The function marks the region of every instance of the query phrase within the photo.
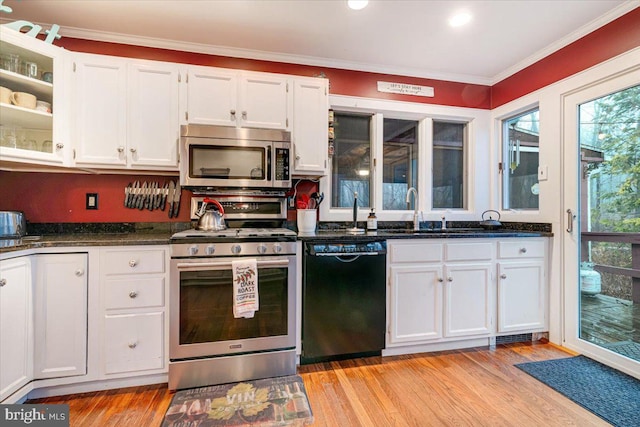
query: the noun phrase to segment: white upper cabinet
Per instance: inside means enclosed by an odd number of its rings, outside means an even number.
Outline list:
[[[68,124],[69,116],[68,77],[64,70],[64,64],[68,53],[63,49],[4,27],[0,27],[0,51],[9,58],[0,67],[0,86],[11,92],[29,94],[15,96],[15,103],[0,102],[0,157],[5,161],[49,165],[67,165],[71,160],[71,151],[69,141]],[[23,101],[33,96],[40,104],[36,106],[33,102]]]
[[[216,125],[238,127],[265,128],[288,130],[290,125],[289,121],[291,105],[288,76],[275,74],[240,71],[207,67],[193,66],[188,68],[187,87],[187,109],[185,115],[186,123]]]
[[[110,167],[155,170],[175,170],[177,166],[177,154],[179,131],[179,68],[175,64],[152,61],[134,61],[99,55],[77,54],[74,64],[75,89],[74,94],[74,111],[76,118],[74,138],[76,151],[75,161],[77,165],[96,167]]]
[[[125,147],[126,139],[126,68],[127,62],[122,59],[98,55],[78,54],[74,62],[74,86],[73,107],[76,120],[74,138],[76,152],[75,157],[76,164],[86,164],[106,166],[126,166],[127,162]]]
[[[323,176],[327,174],[328,152],[328,80],[321,78],[295,78],[293,86],[293,107],[294,105],[292,139],[294,146],[294,159],[293,175],[316,175]]]
[[[141,168],[149,168],[164,167],[173,168],[177,167],[178,161],[179,127],[179,82],[180,78],[178,66],[172,64],[151,62],[137,63],[129,64],[128,112],[127,139],[129,161],[132,167]]]

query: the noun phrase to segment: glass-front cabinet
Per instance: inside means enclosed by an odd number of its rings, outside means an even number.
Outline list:
[[[64,86],[67,84],[63,64],[65,51],[60,48],[4,27],[0,27],[0,161],[3,167],[11,168],[11,163],[27,162],[32,164],[55,165],[67,165],[70,159],[67,129],[63,122],[68,115],[68,107],[64,102]]]

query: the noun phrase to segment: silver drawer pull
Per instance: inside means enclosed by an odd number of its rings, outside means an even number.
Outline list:
[[[442,283],[443,282],[443,278],[438,278],[438,282]]]
[[[1,278],[3,279],[0,279],[0,287],[2,287],[6,285],[7,284],[7,280],[5,278]]]
[[[502,273],[500,277],[503,279],[506,279],[507,277],[507,275],[503,273],[503,275]]]
[[[453,279],[450,275],[447,279],[448,282],[452,282],[453,280]]]
[[[524,254],[525,253],[527,252],[527,249],[523,247],[524,248],[520,248],[519,252]]]
[[[137,347],[137,343],[136,341],[132,341],[128,343],[128,347],[131,349],[135,349]]]
[[[84,275],[84,269],[83,269],[80,268],[75,271],[75,275],[78,277],[80,277]]]
[[[129,266],[133,268],[134,267],[138,264],[138,261],[134,259],[131,259],[129,262]]]
[[[138,292],[136,291],[132,291],[129,293],[129,297],[132,298],[132,299],[137,297],[138,296]]]

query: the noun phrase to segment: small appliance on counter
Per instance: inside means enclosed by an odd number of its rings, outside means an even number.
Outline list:
[[[22,238],[26,233],[26,220],[24,214],[18,211],[0,211],[0,239],[11,239]]]

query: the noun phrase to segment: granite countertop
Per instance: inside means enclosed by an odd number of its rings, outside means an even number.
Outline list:
[[[191,227],[191,223],[131,223],[119,223],[117,224],[37,224],[27,228],[28,234],[20,239],[5,239],[0,246],[0,254],[10,252],[31,249],[57,247],[102,246],[156,245],[169,245],[172,234]],[[434,228],[433,224],[423,223],[421,230],[415,231],[409,228],[406,223],[382,223],[383,227],[376,231],[356,234],[348,233],[346,223],[321,223],[315,233],[298,234],[298,239],[303,241],[316,240],[354,240],[367,241],[383,239],[468,238],[535,237],[553,237],[550,224],[512,223],[503,223],[503,228],[496,230],[485,230],[479,227],[477,223],[464,223],[460,222],[445,230]],[[357,224],[363,228],[366,224]]]

